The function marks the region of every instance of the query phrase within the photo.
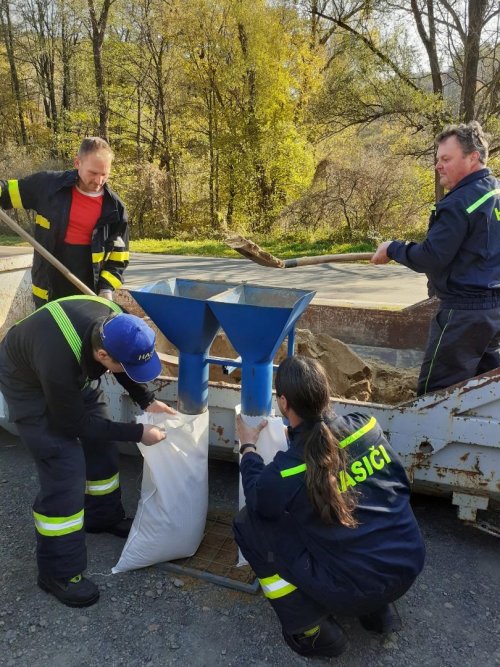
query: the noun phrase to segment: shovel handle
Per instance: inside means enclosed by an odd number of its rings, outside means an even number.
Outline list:
[[[67,268],[27,232],[11,218],[4,211],[0,209],[0,220],[6,224],[11,229],[31,244],[35,250],[57,269],[73,284],[83,293],[92,296],[96,296],[95,292],[93,291],[72,273]]]
[[[284,260],[284,268],[290,268],[308,265],[322,264],[324,263],[347,262],[363,260],[371,260],[374,253],[370,252],[361,252],[359,253],[352,253],[338,254],[304,257],[293,259],[288,259]]]

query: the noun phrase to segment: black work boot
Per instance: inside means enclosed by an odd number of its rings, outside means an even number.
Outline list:
[[[85,531],[89,533],[101,533],[106,532],[122,538],[127,538],[129,534],[133,522],[133,518],[124,518],[119,521],[111,526],[103,527],[91,527],[85,526]]]
[[[323,656],[332,657],[339,656],[347,648],[347,639],[342,628],[332,617],[322,621],[317,625],[299,634],[292,635],[287,633],[283,630],[283,635],[286,642],[293,651],[304,656]]]
[[[402,626],[401,619],[394,603],[393,603],[382,606],[379,610],[367,615],[360,616],[359,620],[361,624],[366,630],[380,634],[385,634],[400,631]]]
[[[63,580],[53,578],[40,574],[38,576],[38,586],[43,590],[54,595],[59,601],[68,606],[73,607],[85,607],[90,606],[97,602],[99,598],[99,591],[97,586],[91,581],[85,578],[80,574],[69,579]]]

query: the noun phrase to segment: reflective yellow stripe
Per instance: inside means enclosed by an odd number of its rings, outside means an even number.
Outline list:
[[[487,193],[477,200],[466,209],[466,213],[471,213],[474,211],[486,201],[490,198],[496,195],[500,194],[500,189],[495,189]]]
[[[92,253],[92,262],[94,263],[98,263],[104,260],[104,252],[100,252],[98,253]]]
[[[61,302],[76,300],[87,300],[97,302],[107,306],[112,310],[119,314],[123,312],[123,311],[119,305],[102,297],[95,296],[81,295],[73,295],[68,297],[63,297],[58,300],[59,304]],[[47,306],[43,306],[44,308]]]
[[[93,496],[98,496],[105,495],[111,493],[116,490],[119,486],[119,473],[117,473],[109,478],[104,480],[88,481],[86,483],[86,489],[85,494]]]
[[[283,579],[278,575],[273,575],[273,576],[261,579],[259,581],[265,596],[270,599],[275,599],[283,597],[291,593],[297,589],[297,587]]]
[[[49,220],[44,217],[40,215],[36,215],[35,222],[38,225],[44,228],[49,229],[50,229],[50,224]]]
[[[73,324],[59,303],[55,301],[44,306],[51,314],[55,320],[60,330],[74,354],[79,364],[81,359],[82,342]]]
[[[116,289],[120,287],[122,284],[122,282],[108,271],[102,271],[100,275],[103,278]]]
[[[127,251],[113,251],[111,252],[110,252],[107,259],[114,261],[125,262],[125,261],[129,261],[129,252]]]
[[[36,530],[42,535],[52,537],[69,534],[80,530],[83,528],[84,518],[84,510],[81,511],[71,516],[63,517],[50,517],[37,513],[33,511]]]
[[[33,284],[32,287],[32,291],[34,295],[44,300],[48,300],[48,290],[40,288]]]
[[[339,447],[343,448],[349,445],[360,438],[375,427],[377,423],[375,418],[371,417],[368,423],[344,439],[339,442]]]
[[[22,202],[19,190],[18,180],[8,180],[8,188],[9,194],[13,208],[23,208]]]
[[[305,471],[306,469],[306,465],[305,463],[297,466],[280,471],[280,475],[284,478],[286,477],[295,475]]]

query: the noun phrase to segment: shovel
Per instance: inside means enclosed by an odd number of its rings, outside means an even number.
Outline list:
[[[260,265],[275,268],[292,268],[301,266],[339,262],[347,262],[363,260],[370,260],[374,253],[368,252],[338,254],[314,256],[308,256],[299,258],[282,260],[265,251],[253,242],[239,235],[232,235],[225,238],[225,243],[242,255]]]
[[[35,250],[64,275],[64,277],[77,287],[83,293],[92,296],[96,296],[95,292],[93,291],[73,274],[68,269],[27,232],[13,220],[4,211],[0,209],[0,220],[4,223],[11,229],[31,244]]]

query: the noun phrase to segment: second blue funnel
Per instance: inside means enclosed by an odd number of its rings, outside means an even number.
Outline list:
[[[249,415],[267,415],[271,413],[273,360],[280,345],[314,296],[315,292],[294,289],[263,287],[248,285],[242,285],[212,297],[208,303],[234,348],[242,358],[242,413]]]

